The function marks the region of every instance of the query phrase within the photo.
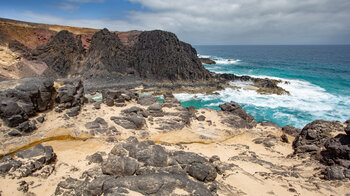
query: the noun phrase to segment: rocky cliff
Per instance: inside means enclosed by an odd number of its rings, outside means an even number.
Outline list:
[[[9,63],[5,69],[0,73],[6,78],[20,78],[24,73],[23,69],[27,67],[31,69],[39,69],[41,72],[35,71],[30,75],[42,75],[53,76],[58,78],[76,76],[82,76],[89,78],[112,76],[131,76],[154,81],[176,81],[181,80],[190,81],[205,80],[211,77],[209,73],[203,66],[197,56],[196,50],[190,45],[181,41],[172,33],[158,30],[141,32],[133,31],[124,33],[118,32],[112,32],[106,29],[95,32],[92,36],[90,31],[81,31],[80,33],[75,29],[74,33],[67,30],[62,30],[57,33],[47,28],[41,29],[31,23],[31,28],[27,28],[25,33],[22,32],[23,26],[19,26],[21,22],[2,20],[1,26],[12,27],[10,28],[2,28],[0,33],[1,45],[6,48],[11,45],[10,43],[17,42],[16,47],[10,47],[8,52],[15,55],[13,62]],[[28,37],[32,32],[36,34],[46,34],[45,39],[35,42],[22,39],[18,36],[12,36],[10,32],[17,32],[18,30]],[[16,77],[11,76],[8,72],[9,67],[14,70]],[[38,64],[46,66],[38,67]]]

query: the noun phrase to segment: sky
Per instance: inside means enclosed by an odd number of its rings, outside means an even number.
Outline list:
[[[29,0],[0,0],[0,17],[33,22],[95,28],[107,28],[112,31],[145,30],[161,29],[175,33],[179,39],[192,44],[201,45],[227,45],[262,44],[274,45],[285,44],[350,44],[350,0]]]

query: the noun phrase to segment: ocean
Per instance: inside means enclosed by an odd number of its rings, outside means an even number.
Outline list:
[[[175,95],[181,102],[183,106],[194,106],[198,108],[207,108],[220,109],[218,106],[223,103],[233,101],[238,103],[258,121],[268,121],[273,122],[281,126],[290,125],[300,128],[304,127],[308,123],[314,120],[319,119],[339,121],[343,122],[350,119],[350,45],[345,45],[289,46],[226,46],[207,46],[200,45],[194,46],[200,56],[215,59],[216,65],[204,65],[208,70],[218,73],[232,73],[238,75],[247,75],[255,77],[278,79],[284,81],[278,85],[289,91],[291,95],[261,95],[252,90],[234,90],[229,88],[218,91],[219,95],[189,94],[184,93]]]

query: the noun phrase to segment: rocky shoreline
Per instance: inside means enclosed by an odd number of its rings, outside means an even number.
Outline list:
[[[0,189],[2,195],[17,194],[41,195],[47,193],[57,195],[172,195],[252,195],[248,183],[262,188],[263,194],[305,194],[309,195],[330,194],[338,194],[348,192],[349,166],[349,123],[344,123],[318,120],[306,125],[301,131],[290,126],[280,127],[274,123],[264,122],[258,123],[237,104],[233,102],[220,105],[221,111],[209,109],[184,108],[170,92],[164,93],[164,102],[160,104],[155,97],[139,95],[141,89],[106,89],[102,91],[102,103],[84,97],[84,86],[80,79],[60,79],[55,81],[45,78],[28,78],[15,81],[10,86],[9,81],[1,82],[1,93],[0,109],[1,123],[0,140],[2,144],[0,167]],[[237,179],[246,179],[245,183]]]

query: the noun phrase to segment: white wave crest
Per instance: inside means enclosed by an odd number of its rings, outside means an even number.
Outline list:
[[[259,112],[268,111],[266,110],[274,111],[273,118],[282,119],[290,124],[300,128],[309,122],[316,119],[333,120],[337,120],[344,121],[350,118],[348,111],[350,110],[350,97],[340,97],[327,92],[326,90],[318,86],[305,81],[297,80],[290,80],[274,77],[268,77],[271,78],[283,81],[277,85],[290,92],[290,95],[263,95],[258,93],[254,90],[248,90],[245,88],[236,89],[228,88],[218,91],[219,95],[211,95],[197,94],[193,95],[184,93],[175,95],[180,101],[201,100],[214,102],[203,106],[206,107],[213,107],[225,102],[235,101],[235,102],[256,108],[257,111],[251,111],[252,114]],[[232,85],[242,87],[251,84],[244,82],[234,82]],[[262,78],[267,78],[264,76],[259,76]],[[260,111],[259,109],[264,108],[264,110]],[[305,118],[306,115],[309,118]]]

